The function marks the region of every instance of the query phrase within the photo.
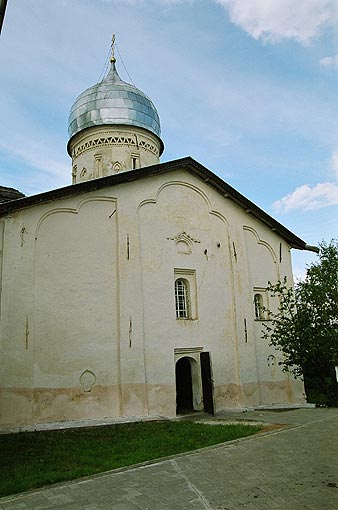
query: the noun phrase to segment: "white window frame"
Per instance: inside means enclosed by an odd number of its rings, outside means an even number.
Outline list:
[[[196,271],[191,269],[180,269],[176,268],[174,271],[174,284],[175,302],[176,320],[197,320],[197,302],[196,279]],[[184,287],[180,289],[184,294],[180,296],[177,282],[183,283]]]

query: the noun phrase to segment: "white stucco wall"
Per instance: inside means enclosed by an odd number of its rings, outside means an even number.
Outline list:
[[[38,422],[123,416],[157,415],[172,416],[176,413],[175,361],[185,353],[198,363],[199,351],[209,351],[211,356],[216,410],[272,403],[291,403],[303,401],[302,387],[280,371],[279,367],[268,364],[268,357],[275,354],[260,338],[261,323],[254,318],[253,296],[255,288],[263,288],[278,276],[292,278],[289,247],[279,236],[239,207],[229,198],[224,198],[209,185],[185,170],[177,170],[168,174],[158,175],[38,205],[15,212],[3,220],[4,228],[2,260],[1,329],[2,364],[5,368],[1,374],[1,422],[4,427]],[[174,290],[175,270],[182,274],[187,271],[194,282],[195,316],[190,320],[176,320]],[[196,383],[196,406],[204,406]],[[282,241],[282,261],[279,256]]]

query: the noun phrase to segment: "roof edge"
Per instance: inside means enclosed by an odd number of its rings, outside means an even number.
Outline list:
[[[151,176],[161,173],[165,173],[180,169],[186,169],[214,187],[221,195],[232,200],[245,210],[247,214],[250,214],[268,226],[271,230],[276,232],[293,248],[301,250],[316,251],[317,248],[309,245],[264,211],[212,172],[191,157],[186,157],[138,169],[126,171],[121,173],[95,179],[45,192],[40,194],[18,199],[4,204],[0,204],[0,217],[18,210],[28,208],[38,204],[60,199],[89,191],[92,191],[115,185],[121,184]]]

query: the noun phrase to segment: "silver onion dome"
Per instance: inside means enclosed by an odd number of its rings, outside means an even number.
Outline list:
[[[145,129],[153,133],[160,138],[160,123],[157,111],[151,100],[141,91],[134,86],[121,80],[117,72],[115,65],[115,59],[112,59],[110,71],[102,81],[95,85],[89,88],[79,95],[71,109],[68,124],[69,137],[71,138],[79,132],[89,127],[104,125],[119,124],[137,126]]]

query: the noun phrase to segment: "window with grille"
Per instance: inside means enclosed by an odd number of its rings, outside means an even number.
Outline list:
[[[181,319],[185,319],[190,318],[189,288],[189,284],[187,280],[180,278],[175,280],[175,292],[176,314],[176,318]]]
[[[263,304],[263,298],[261,294],[255,294],[254,297],[255,316],[256,319],[264,319]]]

